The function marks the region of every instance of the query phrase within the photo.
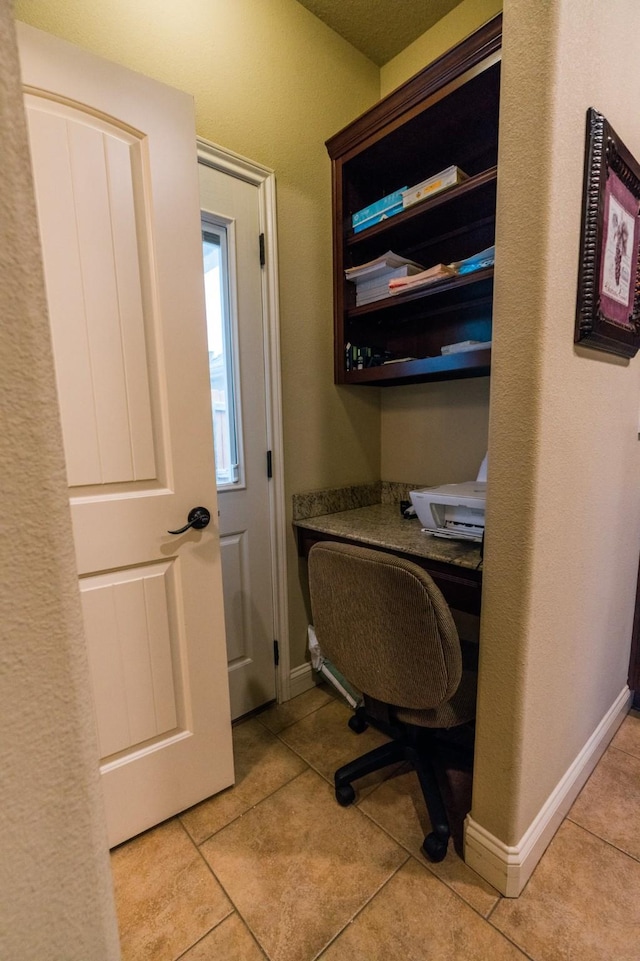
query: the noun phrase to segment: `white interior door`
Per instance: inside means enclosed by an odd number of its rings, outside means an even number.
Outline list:
[[[232,716],[237,718],[275,698],[274,629],[273,584],[269,492],[264,320],[259,238],[260,233],[259,192],[256,184],[201,162],[199,168],[212,398],[216,445],[216,459],[229,678]]]
[[[41,32],[19,25],[19,40],[81,595],[101,756],[100,762],[110,841],[114,845],[233,783],[233,771],[215,479],[212,453],[193,106],[190,97],[93,56]],[[212,516],[208,527],[174,536],[167,531],[184,526],[191,508],[205,506]]]

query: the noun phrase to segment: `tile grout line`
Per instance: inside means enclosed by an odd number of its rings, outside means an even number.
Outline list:
[[[506,898],[498,892],[498,899],[486,916],[480,914],[480,916],[494,931],[508,942],[512,944],[521,955],[529,961],[544,961],[544,959],[530,954],[523,946],[519,944],[508,934],[497,926],[493,920],[493,916],[500,904],[506,900],[512,900]],[[529,878],[521,893],[523,894],[532,878]]]
[[[260,722],[263,727],[272,734],[277,737],[284,731],[301,721],[310,717],[318,711],[327,706],[332,701],[327,701],[326,703],[315,708],[307,713],[300,716],[285,725],[277,731],[273,731],[265,722],[261,720],[260,715],[256,715],[254,719]]]
[[[510,936],[500,929],[487,918],[486,923],[507,942],[512,944],[517,951],[521,954],[523,958],[528,959],[528,961],[545,961],[545,959],[539,956],[537,957],[529,953]]]
[[[634,759],[640,761],[640,754],[633,753],[632,751],[623,749],[623,748],[617,746],[612,742],[607,746],[607,751],[612,750]]]
[[[403,862],[392,872],[361,906],[347,921],[340,929],[314,956],[310,961],[319,961],[325,953],[330,947],[358,917],[365,909],[381,892],[409,860],[410,856],[407,856]]]
[[[526,957],[533,961],[541,961],[531,955],[510,936],[500,929],[495,923],[493,919],[493,915],[503,900],[513,900],[500,897],[502,898],[494,905],[486,919],[489,924],[499,933],[508,940]],[[578,828],[606,845],[619,853],[626,855],[632,860],[638,862],[640,859],[629,854],[610,842],[591,831],[572,819],[569,815],[565,815],[562,824],[568,821]],[[522,896],[531,882],[535,874],[535,868],[532,874],[518,897]]]
[[[301,721],[309,717],[329,704],[337,700],[331,693],[327,692],[327,701],[310,710],[309,712],[298,717],[286,724],[277,732],[272,731],[265,722],[261,720],[261,715],[259,714],[254,715],[254,718],[259,721],[271,733],[277,736],[283,731]],[[280,705],[276,705],[276,707],[280,707]]]
[[[320,771],[313,763],[308,760],[294,747],[288,743],[285,739],[281,737],[281,731],[280,733],[273,735],[278,738],[282,744],[290,750],[313,770],[331,786],[334,786],[333,776],[327,776]],[[305,717],[308,717],[327,706],[326,703]],[[293,724],[287,726],[290,727],[294,726]],[[286,731],[287,727],[281,730]],[[372,791],[368,793],[374,793]],[[297,721],[293,723],[298,723]]]
[[[436,874],[425,859],[424,862],[365,811],[361,809],[358,802],[352,806],[404,852],[406,856],[403,861],[342,927],[320,950],[313,958],[318,960],[346,929],[377,896],[401,868],[411,860],[418,864],[440,883],[459,901],[478,915],[481,920],[489,923],[494,930],[507,940],[511,940],[488,920],[502,899],[497,891],[498,899],[486,916],[466,900],[450,885]],[[255,716],[263,728],[280,742],[306,765],[306,770],[312,770],[326,783],[333,788],[333,779],[324,774],[295,748],[284,739],[283,735],[289,728],[319,712],[336,700],[332,698],[326,702],[292,721],[275,733],[261,720],[259,715]],[[200,842],[191,841],[198,848],[202,845],[255,808],[306,772],[302,771],[270,793]],[[200,852],[207,866],[256,942],[267,958],[269,957],[261,946],[249,924],[244,918],[215,872]],[[375,786],[361,800],[371,796],[384,782],[387,778]],[[525,957],[530,958],[515,942],[511,942]]]
[[[503,901],[512,900],[500,895],[498,900],[485,919],[489,926],[517,949],[523,956],[531,961],[545,961],[544,958],[537,957],[531,954],[520,945],[509,935],[498,927],[493,920],[493,916],[498,907]],[[519,897],[525,892],[534,874],[532,874],[525,885]]]
[[[355,806],[374,824],[381,830],[393,841],[398,844],[419,864],[427,870],[457,898],[473,910],[483,920],[487,920],[503,898],[496,889],[496,902],[486,915],[463,897],[453,886],[437,874],[426,857],[420,859],[403,841],[391,834],[389,830],[379,823],[374,816],[360,807],[360,801]],[[385,782],[383,781],[361,800],[366,800],[376,792]],[[456,851],[454,846],[454,854],[464,866],[469,867]]]
[[[321,710],[336,699],[329,695],[329,700],[311,711],[282,728],[280,732],[273,732],[261,721],[261,726],[306,765],[306,770],[312,770],[316,773],[327,783],[333,786],[333,782],[328,778],[282,738],[280,734],[300,721],[307,718]],[[301,771],[282,784],[243,811],[236,815],[232,819],[200,841],[196,841],[190,834],[188,829],[180,819],[180,823],[192,842],[198,847],[204,844],[223,830],[258,806],[264,801],[274,795],[282,788],[291,783],[306,771]],[[246,720],[260,720],[258,714]],[[177,814],[176,818],[181,819],[181,814]],[[229,790],[233,789],[236,785],[232,785]]]
[[[178,955],[174,961],[178,961],[181,958],[205,937],[206,937],[228,918],[232,916],[235,908],[225,889],[220,883],[211,870],[199,849],[180,820],[179,816],[175,817],[187,838],[194,848],[199,858],[203,863],[205,867],[212,875],[216,881],[220,886],[231,906],[229,912],[193,943],[187,947],[185,951]]]
[[[178,813],[174,819],[179,820],[182,829],[204,862],[208,872],[220,887],[230,906],[229,911],[206,932],[179,954],[172,957],[172,961],[179,961],[186,958],[192,950],[235,914],[257,947],[260,957],[270,961],[270,956],[262,945],[230,895],[201,851],[202,846],[243,817],[249,814],[267,800],[311,770],[325,783],[333,786],[333,778],[325,775],[284,739],[290,729],[300,722],[308,719],[332,704],[331,699],[288,724],[276,733],[259,721],[260,725],[271,737],[276,739],[303,763],[303,769],[210,834],[200,842],[194,839]],[[349,919],[308,961],[320,961],[347,929],[378,896],[398,873],[411,862],[417,863],[438,881],[444,885],[455,898],[473,911],[503,939],[514,946],[519,956],[530,961],[542,961],[537,954],[531,955],[508,934],[497,926],[495,914],[504,898],[496,891],[497,900],[485,915],[459,893],[446,881],[437,875],[427,859],[423,860],[404,843],[396,838],[368,812],[359,805],[378,791],[388,778],[384,778],[353,805],[370,822],[406,854],[405,858],[355,912]],[[577,821],[568,813],[563,820],[567,821],[606,846],[636,862],[640,862],[640,858],[618,846]],[[616,751],[625,757],[640,761],[637,755],[610,745]],[[530,884],[530,878],[522,891],[523,895]]]
[[[215,830],[200,841],[196,841],[192,838],[186,825],[182,825],[185,830],[194,844],[199,847],[257,807],[264,801],[271,797],[284,787],[290,784],[306,771],[300,771],[286,781],[279,785],[263,797],[239,813],[233,816],[230,820],[220,827]],[[310,767],[307,762],[301,758],[309,769]],[[181,818],[180,813],[176,817]],[[214,794],[212,798],[217,797]],[[234,785],[229,789],[233,789]]]
[[[183,824],[182,826],[183,830],[193,845],[202,861],[209,872],[223,891],[231,906],[231,911],[191,946],[186,951],[190,950],[224,922],[235,913],[240,919],[247,929],[261,952],[268,961],[270,960],[268,955],[255,934],[224,885],[204,856],[198,845],[193,841]],[[184,952],[174,961],[178,961],[188,952]]]
[[[385,881],[374,891],[354,914],[348,920],[345,924],[320,950],[313,958],[318,958],[358,915],[377,895],[391,879],[412,857],[411,853],[385,830],[376,824],[376,825],[388,839],[398,846],[401,851],[406,854],[405,858]],[[234,911],[240,917],[266,958],[270,961],[270,957],[262,946],[250,925],[241,912],[221,880],[200,850],[200,845],[191,838],[186,827],[182,825],[183,829],[193,844],[197,849],[206,866],[229,900],[233,907],[233,911],[222,920],[226,920]],[[261,803],[274,795],[310,770],[317,774],[326,783],[332,784],[305,759],[301,758],[307,766],[305,770],[301,771],[287,782],[281,785],[246,811],[236,817],[226,825],[215,832],[202,842],[202,845],[246,814],[258,807]],[[359,811],[360,815],[364,815],[371,823],[376,823],[363,812]],[[296,755],[300,757],[294,749],[290,748]],[[357,805],[351,806],[357,809]],[[215,930],[216,925],[211,930]]]
[[[603,837],[574,819],[569,814],[564,819],[578,828],[606,845],[616,851],[628,857],[636,863],[640,863],[640,856],[636,856],[620,847],[613,842]]]
[[[423,861],[417,857],[405,844],[394,836],[371,815],[360,807],[360,803],[375,793],[393,774],[389,774],[389,778],[384,779],[362,798],[351,806],[355,808],[388,837],[392,841],[400,846],[407,854],[428,871],[432,876],[446,887],[455,897],[474,911],[482,920],[487,921],[501,900],[500,893],[496,892],[497,900],[486,916],[473,905],[461,896],[453,887],[440,877],[436,873],[430,866],[427,860]],[[328,784],[333,787],[333,780],[326,776],[281,737],[280,732],[276,735],[283,744],[299,757]],[[305,715],[308,717],[327,706],[326,704]]]
[[[182,825],[183,829],[191,841],[198,851],[209,871],[220,886],[226,896],[233,907],[233,911],[221,920],[226,920],[234,911],[245,925],[254,939],[267,960],[271,961],[270,957],[261,944],[251,926],[237,906],[234,900],[213,868],[208,862],[200,850],[200,846],[191,838],[185,826]],[[314,955],[314,959],[319,958],[321,953],[325,951],[329,946],[356,917],[377,895],[385,886],[403,865],[407,863],[411,858],[411,854],[382,828],[379,829],[407,855],[404,859],[386,880],[369,896],[365,902],[335,935],[334,937],[321,948],[319,953]],[[286,783],[281,785],[269,795],[262,799],[246,811],[239,815],[218,831],[205,840],[208,840],[250,811],[256,808],[269,797],[272,797],[285,787],[289,785],[294,781],[311,770],[326,781],[327,780],[304,759],[307,766],[306,770],[300,772]],[[222,921],[209,930],[214,930]],[[365,812],[358,812],[362,815]],[[204,840],[202,844],[207,843]]]
[[[257,947],[260,952],[267,961],[270,961],[269,957],[256,940],[252,932],[238,911],[235,909],[221,921],[195,942],[173,961],[182,961],[191,951],[205,940],[208,936],[225,922],[235,915],[237,915],[247,928]]]
[[[328,785],[333,787],[333,781],[329,779],[280,736],[281,732],[275,733],[269,730],[266,725],[262,725],[266,730],[305,764],[305,769],[286,782],[280,785],[273,791],[261,799],[245,811],[239,814],[226,824],[200,842],[194,841],[185,825],[180,822],[183,829],[198,852],[210,872],[220,886],[232,906],[233,910],[207,933],[207,935],[235,912],[245,925],[266,959],[270,961],[269,956],[258,940],[257,936],[248,922],[244,917],[233,899],[221,880],[216,874],[213,868],[205,858],[200,848],[205,843],[245,815],[259,806],[264,801],[272,797],[285,787],[310,770],[317,774]],[[367,899],[345,924],[320,950],[313,958],[319,958],[329,946],[376,896],[386,885],[402,866],[406,864],[412,856],[403,845],[398,843],[391,835],[359,809],[357,805],[352,805],[362,815],[379,829],[390,840],[406,855],[404,859],[392,873]],[[303,717],[309,717],[332,702],[328,702]],[[304,718],[300,718],[287,727],[291,726]],[[288,729],[283,727],[282,731]]]

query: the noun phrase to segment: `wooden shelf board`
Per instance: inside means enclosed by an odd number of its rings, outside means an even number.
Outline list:
[[[471,195],[485,188],[494,187],[497,180],[497,167],[494,166],[456,186],[442,192],[429,199],[413,205],[387,219],[380,222],[357,233],[349,232],[346,237],[346,247],[353,247],[367,242],[373,238],[406,226],[413,221],[425,219],[445,205],[451,205],[470,199]]]
[[[440,295],[453,295],[457,292],[467,288],[471,285],[478,285],[493,279],[494,270],[492,266],[484,269],[460,276],[452,277],[421,288],[390,296],[377,301],[350,309],[346,311],[347,320],[356,319],[372,314],[378,314],[383,315],[389,312],[401,310],[403,305],[436,297]]]
[[[345,372],[343,383],[377,386],[393,386],[397,384],[433,380],[439,380],[490,375],[491,353],[490,347],[476,351],[466,351],[453,354],[429,357]]]

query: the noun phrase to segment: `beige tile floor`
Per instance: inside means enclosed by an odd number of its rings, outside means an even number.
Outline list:
[[[504,899],[464,864],[451,843],[447,858],[439,865],[428,864],[418,849],[429,824],[414,774],[403,767],[368,779],[353,806],[343,809],[336,804],[331,786],[333,769],[381,742],[381,735],[370,729],[358,737],[345,726],[350,712],[324,688],[317,688],[279,707],[274,707],[233,728],[237,785],[112,851],[112,865],[124,961],[363,961],[607,961],[640,961],[640,716],[629,714],[518,899]],[[450,777],[451,799],[456,801],[456,835],[469,802],[468,775]]]

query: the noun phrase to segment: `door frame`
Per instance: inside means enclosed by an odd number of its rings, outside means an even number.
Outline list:
[[[264,347],[267,436],[267,447],[272,453],[273,475],[269,484],[269,515],[274,623],[274,639],[278,639],[279,661],[276,670],[276,693],[278,704],[290,698],[290,667],[286,551],[286,521],[284,479],[280,341],[280,316],[279,311],[275,176],[273,170],[202,138],[197,137],[197,156],[199,162],[230,176],[243,180],[257,187],[260,231],[264,235],[265,263],[261,270],[262,293],[262,316]],[[259,250],[256,237],[256,257]]]

